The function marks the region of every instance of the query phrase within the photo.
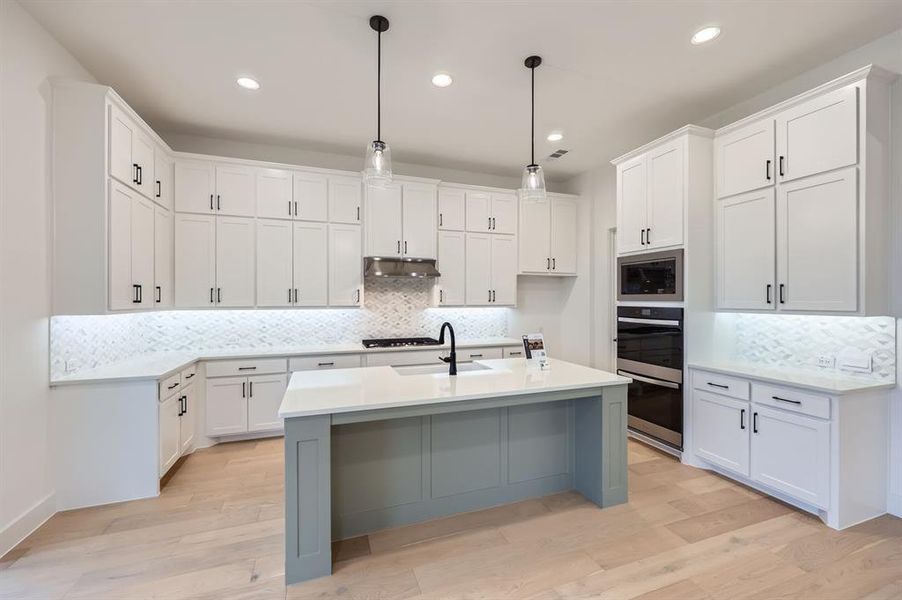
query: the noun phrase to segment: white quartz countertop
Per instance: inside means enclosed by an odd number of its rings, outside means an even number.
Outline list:
[[[895,388],[894,382],[828,371],[821,372],[798,368],[763,365],[752,363],[710,362],[691,362],[688,367],[722,374],[746,377],[771,383],[793,386],[834,395],[839,395]]]
[[[403,375],[393,367],[378,367],[296,372],[292,376],[279,410],[279,417],[289,418],[425,405],[460,401],[569,390],[586,389],[629,384],[631,379],[611,373],[558,360],[551,360],[549,369],[540,370],[536,362],[521,358],[475,361],[487,369],[482,370],[460,371],[456,377],[450,377],[446,370],[440,373]]]
[[[259,348],[236,348],[175,352],[165,352],[142,355],[100,367],[85,369],[51,380],[51,386],[59,385],[138,380],[161,379],[199,361],[223,359],[243,359],[346,354],[364,354],[409,351],[433,351],[437,348],[450,348],[449,343],[442,346],[413,346],[386,348],[364,348],[362,344],[300,345],[294,346]],[[475,339],[457,340],[458,348],[521,346],[523,341],[514,338],[496,337]]]

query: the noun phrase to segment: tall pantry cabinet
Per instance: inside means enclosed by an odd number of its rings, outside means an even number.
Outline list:
[[[52,153],[53,187],[52,314],[97,314],[169,306],[173,292],[171,254],[167,247],[171,240],[171,160],[168,147],[111,88],[95,84],[58,80],[52,85]]]

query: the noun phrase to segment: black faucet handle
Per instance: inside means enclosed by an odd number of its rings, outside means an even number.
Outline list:
[[[449,356],[447,357],[439,356],[439,359],[444,362],[447,363],[451,362],[452,360],[453,359]]]

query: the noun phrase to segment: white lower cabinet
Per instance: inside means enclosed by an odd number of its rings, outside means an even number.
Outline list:
[[[176,394],[160,403],[159,408],[159,476],[164,475],[181,456],[180,435],[181,395]]]
[[[749,476],[750,447],[747,430],[749,403],[706,392],[695,390],[693,394],[693,420],[695,452],[698,457],[729,470],[744,476]]]
[[[196,430],[195,408],[196,404],[195,386],[189,385],[182,390],[182,400],[183,404],[180,425],[180,453],[185,454],[192,448]]]
[[[176,462],[180,457],[190,452],[193,447],[195,432],[195,387],[191,384],[197,368],[191,366],[164,379],[159,385],[161,400],[159,404],[159,476],[162,477]]]
[[[257,432],[277,431],[283,429],[282,421],[278,416],[278,409],[285,392],[287,381],[285,372],[287,364],[285,359],[262,359],[246,361],[223,361],[208,363],[206,398],[206,434],[212,437]],[[246,375],[220,377],[216,375],[234,372],[248,373]],[[276,370],[280,372],[266,372]]]

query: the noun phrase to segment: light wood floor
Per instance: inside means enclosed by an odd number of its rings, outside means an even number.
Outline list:
[[[690,468],[637,443],[630,442],[630,503],[602,511],[575,494],[568,493],[386,531],[335,545],[335,575],[285,589],[283,582],[283,487],[282,440],[221,445],[190,456],[158,498],[58,514],[0,561],[0,598],[74,599],[189,598],[229,599],[366,598],[528,598],[532,599],[597,598],[623,599],[742,598],[902,599],[902,520],[887,516],[838,534],[815,519],[707,472]]]

